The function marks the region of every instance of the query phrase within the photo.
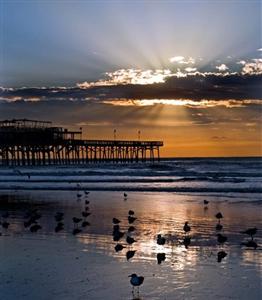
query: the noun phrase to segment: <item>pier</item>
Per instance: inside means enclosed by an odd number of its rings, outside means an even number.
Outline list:
[[[114,162],[117,163],[152,162],[159,161],[160,157],[160,149],[163,145],[163,141],[117,140],[88,140],[82,139],[82,130],[76,131],[71,131],[62,127],[54,127],[51,122],[23,119],[8,120],[0,121],[0,165],[5,166],[29,166],[52,165],[82,165],[90,163]]]

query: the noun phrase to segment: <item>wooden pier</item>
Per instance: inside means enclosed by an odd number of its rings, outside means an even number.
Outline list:
[[[86,140],[82,139],[82,131],[70,131],[62,127],[53,127],[51,122],[46,122],[23,119],[10,120],[0,121],[0,165],[9,166],[28,166],[51,165],[82,165],[90,163],[112,162],[119,163],[132,163],[134,162],[159,161],[160,157],[160,149],[163,145],[163,141],[144,141],[136,140],[132,141],[124,140]]]

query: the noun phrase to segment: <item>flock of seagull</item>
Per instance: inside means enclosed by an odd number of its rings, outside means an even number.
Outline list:
[[[128,260],[135,256],[136,251],[131,247],[138,241],[132,236],[136,230],[135,226],[133,225],[137,219],[133,210],[128,210],[127,220],[129,225],[127,232],[121,231],[120,224],[122,221],[115,217],[112,219],[113,227],[112,233],[113,241],[117,243],[114,248],[116,252],[120,252],[127,247],[126,258]],[[88,199],[89,191],[84,191],[85,199],[85,207],[81,214],[81,217],[72,217],[73,225],[72,235],[76,235],[82,232],[82,228],[90,225],[87,219],[91,214],[89,207],[90,202]],[[29,229],[33,234],[43,228],[38,222],[42,217],[37,208],[27,212],[24,217],[26,219],[24,222],[24,227]],[[215,216],[218,221],[215,227],[217,234],[217,241],[219,245],[223,245],[229,238],[219,232],[224,228],[221,222],[223,218],[222,212],[218,212]],[[256,249],[258,246],[254,240],[254,236],[257,232],[257,228],[253,227],[239,233],[241,233],[250,236],[249,240],[240,244],[250,248]],[[131,284],[133,288],[132,290],[133,296],[135,291],[134,289],[136,286],[138,295],[139,295],[139,287],[144,283],[144,277],[133,274],[129,275]],[[188,221],[186,221],[183,226],[184,236],[182,243],[187,250],[191,242],[190,232],[191,228]],[[64,230],[64,212],[57,212],[54,216],[56,223],[55,229],[54,230],[56,233]],[[0,223],[3,229],[7,230],[10,224],[8,221],[9,216],[9,212],[5,211],[1,216]],[[156,238],[156,243],[163,246],[168,241],[163,235],[158,234]],[[221,262],[227,255],[226,251],[222,250],[217,253],[217,262]],[[165,253],[157,253],[157,261],[160,265],[166,258]],[[203,199],[204,209],[208,209],[209,201]],[[80,201],[83,195],[81,192],[77,192],[77,199]],[[128,194],[124,193],[124,200],[127,200]],[[120,242],[125,237],[126,245]],[[2,235],[0,231],[0,236]]]

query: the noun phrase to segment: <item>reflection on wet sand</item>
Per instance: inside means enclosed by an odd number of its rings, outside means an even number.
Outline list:
[[[261,231],[252,232],[252,236],[258,245],[256,250],[248,250],[240,244],[247,240],[243,233],[251,224],[255,224],[257,228],[261,228],[261,219],[258,211],[253,204],[238,206],[214,199],[210,196],[207,210],[201,197],[192,197],[188,202],[188,196],[167,194],[129,193],[128,199],[123,200],[123,195],[119,193],[88,192],[77,196],[74,192],[67,192],[53,193],[7,194],[0,197],[1,229],[1,242],[5,243],[5,238],[20,239],[25,239],[23,244],[26,248],[28,239],[41,239],[46,242],[51,238],[59,242],[63,239],[69,242],[77,241],[79,246],[75,245],[84,253],[101,255],[113,259],[126,275],[136,273],[145,276],[145,282],[141,290],[142,297],[144,288],[148,298],[154,292],[154,299],[162,299],[163,294],[172,295],[175,290],[180,291],[179,299],[184,297],[185,289],[201,280],[194,276],[206,269],[208,274],[221,266],[226,270],[236,264],[243,267],[242,273],[247,269],[254,269],[258,274],[262,265],[261,246]],[[220,221],[219,211],[223,212],[223,227],[218,235],[216,227],[216,217]],[[161,284],[165,281],[165,290],[157,285],[152,292],[149,287],[157,278]],[[257,286],[259,280],[254,276],[253,283]],[[211,286],[216,284],[209,278]],[[229,273],[223,273],[229,280]],[[177,280],[174,288],[173,280]],[[9,226],[3,225],[10,222]],[[52,256],[52,250],[48,255]]]

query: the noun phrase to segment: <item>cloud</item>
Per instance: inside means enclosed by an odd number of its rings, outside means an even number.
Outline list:
[[[246,64],[246,61],[245,60],[241,60],[237,62],[237,64],[244,65]]]
[[[262,59],[252,59],[252,61],[250,62],[245,62],[244,66],[243,64],[242,73],[244,75],[248,74],[252,75],[257,74],[255,75],[262,74]]]
[[[184,69],[186,70],[184,71],[191,73],[192,72],[196,72],[197,70],[197,68],[188,67]]]
[[[183,56],[175,56],[170,58],[169,57],[169,61],[172,63],[183,64],[195,64],[195,59],[191,57],[187,58],[187,59]]]
[[[223,136],[212,136],[211,139],[217,141],[222,141],[228,139],[227,137]]]
[[[262,64],[259,60],[253,61],[250,63],[246,63],[243,67],[242,73],[231,73],[227,72],[219,73],[206,72],[202,73],[191,68],[184,72],[178,70],[175,74],[168,70],[149,70],[144,71],[131,69],[112,72],[108,78],[94,82],[87,82],[79,83],[74,87],[50,87],[20,88],[0,88],[0,102],[31,101],[29,102],[49,101],[53,100],[60,101],[67,100],[71,101],[94,102],[112,101],[122,99],[138,100],[139,99],[152,99],[191,100],[195,101],[210,100],[215,100],[219,101],[228,100],[260,100],[262,90],[261,83],[262,75],[253,65]]]
[[[218,71],[220,72],[224,72],[228,70],[229,68],[224,64],[220,64],[222,65],[216,66],[216,69],[220,70]]]
[[[103,80],[99,80],[95,82],[87,82],[77,83],[77,86],[81,88],[88,88],[96,86],[107,86],[131,84],[142,84],[140,85],[146,84],[163,83],[167,77],[174,75],[169,69],[157,70],[151,70],[129,69],[121,69],[114,72],[108,72],[104,74],[109,78]]]
[[[262,48],[258,48],[260,49],[258,49],[256,50],[261,52],[262,50]]]

